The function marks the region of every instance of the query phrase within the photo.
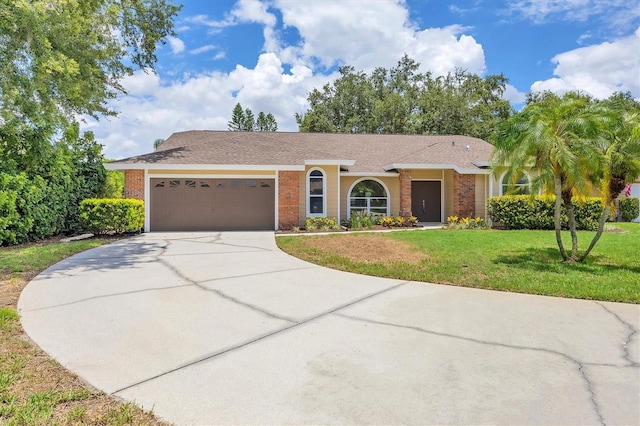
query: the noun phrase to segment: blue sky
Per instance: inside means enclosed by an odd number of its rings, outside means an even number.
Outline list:
[[[176,131],[199,129],[226,130],[233,106],[239,101],[244,108],[274,113],[281,131],[298,131],[293,114],[306,112],[306,95],[314,87],[318,88],[335,78],[338,65],[349,65],[368,72],[378,66],[393,67],[404,53],[422,64],[422,70],[441,75],[458,67],[484,76],[502,73],[510,80],[505,96],[518,108],[529,91],[550,90],[560,93],[577,88],[603,99],[615,91],[628,91],[640,99],[640,2],[633,0],[259,0],[183,0],[184,6],[176,22],[177,35],[158,49],[157,74],[138,72],[123,82],[129,94],[113,102],[120,117],[87,122],[84,129],[94,131],[108,158],[118,158],[150,152],[156,138],[166,138]]]

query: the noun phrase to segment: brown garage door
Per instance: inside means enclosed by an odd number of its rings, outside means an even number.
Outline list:
[[[151,182],[150,203],[150,227],[152,231],[196,231],[219,230],[274,230],[275,188],[274,179],[224,179],[172,178],[152,178]]]

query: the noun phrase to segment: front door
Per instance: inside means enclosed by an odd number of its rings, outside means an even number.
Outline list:
[[[412,181],[411,186],[412,193],[411,204],[412,215],[418,218],[418,222],[442,222],[442,218],[441,214],[442,210],[441,181]]]

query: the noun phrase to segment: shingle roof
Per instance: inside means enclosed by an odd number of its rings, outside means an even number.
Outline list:
[[[197,130],[173,133],[155,152],[116,161],[110,164],[125,165],[243,165],[304,166],[307,160],[328,160],[342,165],[351,172],[384,172],[398,165],[429,166],[447,165],[462,170],[478,170],[488,163],[493,146],[478,138],[456,135],[437,136],[423,135],[400,135],[312,133],[263,132],[205,131]]]

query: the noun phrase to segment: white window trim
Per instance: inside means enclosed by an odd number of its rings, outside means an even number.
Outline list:
[[[367,176],[359,179],[353,182],[349,188],[347,192],[347,218],[351,218],[351,203],[350,201],[353,188],[359,183],[366,180],[371,180],[381,184],[385,191],[387,195],[387,201],[386,216],[390,216],[391,200],[391,194],[388,188],[383,181],[371,176]],[[369,207],[366,208],[369,209]]]
[[[326,217],[327,213],[327,175],[326,171],[321,168],[317,167],[313,167],[307,171],[306,178],[306,217]],[[310,194],[310,180],[312,171],[319,171],[322,173],[323,193],[322,197],[323,211],[322,213],[311,213],[310,202],[311,197]]]
[[[508,171],[506,171],[502,173],[498,182],[499,190],[499,196],[504,196],[503,191],[504,183],[504,179],[508,173]],[[526,171],[522,170],[520,173],[526,176],[529,182],[529,188],[531,191],[531,178],[530,174]]]

